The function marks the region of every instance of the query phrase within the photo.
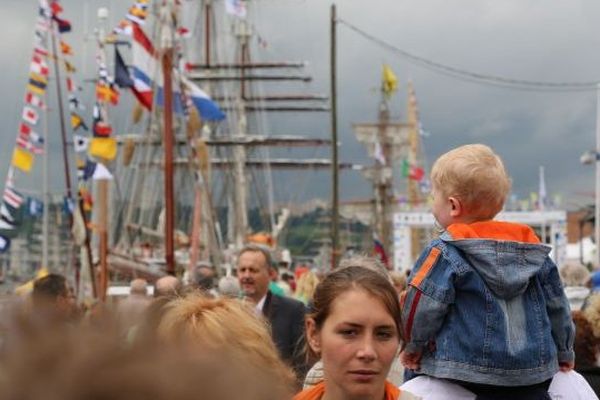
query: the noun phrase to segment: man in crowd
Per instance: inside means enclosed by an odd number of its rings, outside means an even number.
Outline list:
[[[180,280],[174,276],[168,275],[158,279],[155,283],[154,297],[167,297],[174,296],[180,293],[182,288],[182,285]]]
[[[34,282],[32,294],[32,302],[36,311],[48,313],[55,317],[66,320],[70,320],[76,312],[76,305],[74,296],[67,284],[65,277],[59,274],[52,273],[38,279]]]
[[[271,324],[272,336],[282,358],[293,367],[298,377],[302,379],[306,371],[306,367],[302,353],[303,345],[305,308],[301,302],[285,297],[274,295],[269,289],[269,283],[276,274],[269,249],[263,246],[250,244],[241,249],[238,256],[237,267],[237,275],[244,297],[254,305],[257,313],[263,315]]]

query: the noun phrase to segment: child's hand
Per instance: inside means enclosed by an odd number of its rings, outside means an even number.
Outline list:
[[[404,367],[413,370],[418,370],[420,367],[420,361],[422,354],[421,352],[413,353],[407,353],[406,351],[402,351],[400,354],[400,360]]]
[[[574,367],[574,362],[560,362],[559,364],[559,368],[561,372],[567,372],[571,371]]]

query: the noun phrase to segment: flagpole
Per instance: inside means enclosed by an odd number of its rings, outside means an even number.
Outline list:
[[[72,192],[69,161],[67,151],[67,141],[62,96],[59,62],[59,55],[57,51],[56,38],[59,33],[58,23],[53,20],[50,29],[54,63],[56,77],[57,99],[61,132],[63,162],[67,200],[67,208],[72,200]],[[75,292],[78,296],[80,288],[80,271],[75,262],[71,257],[67,256],[68,262],[68,267],[75,266]],[[73,214],[68,212],[69,230],[73,227]],[[74,249],[70,246],[70,250]]]
[[[49,226],[49,218],[50,206],[48,178],[49,166],[49,155],[48,120],[48,109],[44,113],[44,119],[43,136],[45,145],[45,149],[43,157],[43,161],[44,169],[42,173],[43,175],[42,189],[43,197],[42,232],[42,262],[41,267],[46,268],[48,267],[48,248]],[[45,105],[48,106],[48,98],[47,93],[44,93]]]
[[[59,116],[61,131],[62,146],[64,170],[66,189],[68,198],[71,199],[72,195],[71,180],[70,176],[69,161],[67,151],[67,141],[63,107],[59,65],[58,60],[59,56],[57,52],[56,39],[57,34],[54,29],[55,23],[53,20],[52,25],[53,29],[51,29],[51,37],[56,78],[56,83],[58,102]],[[72,217],[70,217],[70,224],[72,224]]]

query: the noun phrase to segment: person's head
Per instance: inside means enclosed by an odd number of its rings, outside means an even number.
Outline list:
[[[208,291],[214,288],[215,284],[216,272],[214,268],[211,263],[204,261],[200,261],[192,271],[191,281],[192,285],[204,291]]]
[[[319,282],[319,281],[316,275],[313,271],[308,271],[301,276],[296,285],[296,295],[306,302],[311,301],[315,290]]]
[[[396,271],[391,271],[390,273],[390,277],[392,281],[392,283],[397,293],[400,294],[406,289],[407,285],[407,277],[405,273],[404,272]]]
[[[384,383],[398,348],[401,337],[400,322],[401,314],[397,295],[387,276],[371,266],[366,268],[359,262],[352,265],[341,267],[329,273],[319,284],[314,294],[312,310],[306,317],[306,335],[309,354],[314,357],[320,357],[323,363],[326,392],[330,393],[332,399],[365,397],[374,398],[383,398]]]
[[[130,282],[130,295],[133,296],[146,296],[147,294],[147,282],[145,279],[138,278],[134,279]]]
[[[29,315],[23,315],[20,324],[10,324],[19,339],[2,353],[2,378],[0,382],[0,399],[23,399],[67,400],[98,399],[125,400],[137,399],[158,400],[194,400],[198,399],[229,400],[243,395],[246,400],[287,400],[292,396],[287,396],[280,388],[280,383],[273,378],[282,372],[273,370],[255,372],[241,357],[238,364],[211,349],[201,349],[194,351],[189,347],[168,343],[153,341],[123,345],[122,338],[113,331],[85,325],[69,326],[58,324],[34,326]],[[272,380],[259,380],[254,377],[270,376]],[[276,365],[285,369],[284,365]]]
[[[236,277],[230,276],[224,276],[219,280],[218,287],[219,294],[222,296],[236,298],[241,294],[240,285]]]
[[[586,267],[578,263],[568,263],[559,270],[560,276],[564,286],[585,286],[590,278],[590,274]]]
[[[253,244],[249,244],[239,251],[237,263],[237,275],[243,294],[248,298],[257,303],[266,295],[269,287],[269,283],[272,279],[274,275],[274,271],[271,253],[267,247]]]
[[[66,317],[70,316],[73,311],[74,305],[74,298],[67,284],[65,277],[59,274],[52,273],[34,281],[32,295],[33,305],[38,309],[49,307],[59,314],[63,315]]]
[[[586,318],[589,322],[591,326],[593,332],[596,337],[600,338],[600,293],[595,293],[588,297],[586,306],[583,310],[584,314]]]
[[[572,314],[576,330],[575,329],[576,334],[574,346],[577,367],[580,368],[592,367],[596,365],[598,355],[600,348],[600,339],[595,336],[590,323],[581,311],[574,311]]]
[[[433,213],[438,223],[445,228],[453,223],[462,222],[467,223],[491,219],[501,211],[506,197],[510,191],[511,181],[500,158],[490,147],[480,144],[469,144],[454,149],[444,154],[437,159],[432,168],[431,175],[433,201]]]
[[[154,297],[168,297],[177,295],[181,291],[182,285],[180,280],[174,276],[168,275],[157,279],[155,283]]]
[[[284,391],[291,388],[295,379],[290,368],[283,363],[271,338],[266,322],[255,315],[252,309],[238,300],[224,297],[213,298],[200,294],[192,294],[182,298],[176,299],[165,305],[165,310],[157,330],[159,339],[167,343],[176,343],[204,353],[219,354],[222,360],[226,360],[249,372],[253,381],[270,382],[274,390]]]

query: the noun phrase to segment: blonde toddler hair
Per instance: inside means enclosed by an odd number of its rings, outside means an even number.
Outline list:
[[[434,189],[443,197],[456,196],[463,204],[467,214],[481,220],[491,219],[500,212],[511,187],[511,181],[499,156],[488,146],[481,144],[469,144],[454,149],[440,156],[433,165],[431,173],[431,181]]]

